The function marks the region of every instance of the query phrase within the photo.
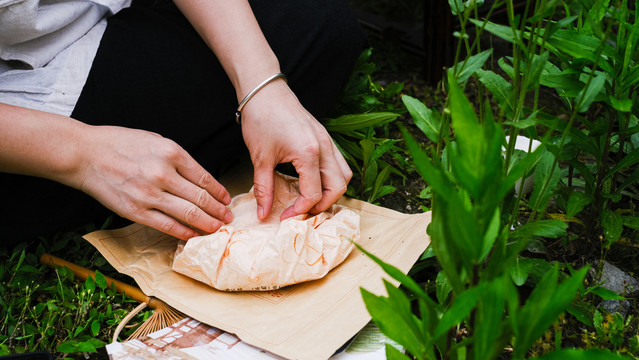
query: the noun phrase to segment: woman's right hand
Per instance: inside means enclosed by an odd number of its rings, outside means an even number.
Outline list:
[[[206,233],[211,233],[232,220],[232,215],[227,206],[231,198],[226,189],[208,172],[202,167],[182,148],[174,142],[157,134],[145,131],[113,126],[91,126],[86,133],[90,135],[83,140],[87,150],[72,185],[90,195],[121,216],[184,240]]]
[[[178,144],[155,133],[116,126],[92,126],[64,116],[0,103],[0,171],[46,178],[82,190],[119,215],[185,240],[195,236],[216,231],[224,223],[232,220],[232,214],[225,205],[230,204],[230,196],[226,189],[203,168]]]

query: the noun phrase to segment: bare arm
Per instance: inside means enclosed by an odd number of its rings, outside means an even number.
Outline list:
[[[231,213],[224,205],[230,203],[230,195],[221,185],[180,147],[172,141],[154,133],[114,126],[90,126],[68,117],[4,104],[0,105],[0,171],[36,176],[53,180],[83,191],[123,217],[155,228],[182,239],[187,239],[203,232],[213,232],[230,219]]]
[[[243,110],[242,119],[242,129],[245,142],[250,152],[255,170],[254,178],[258,207],[258,218],[265,218],[270,211],[273,200],[273,170],[278,163],[292,162],[300,177],[300,196],[295,203],[281,215],[282,219],[308,212],[315,213],[324,211],[344,194],[352,173],[323,126],[306,111],[285,82],[280,79],[268,85],[250,100]],[[235,87],[238,102],[263,80],[280,71],[279,62],[263,35],[247,0],[175,0],[176,4],[216,55]]]

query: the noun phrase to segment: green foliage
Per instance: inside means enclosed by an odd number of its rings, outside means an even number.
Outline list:
[[[537,130],[545,131],[545,135],[539,137],[555,158],[552,162],[546,159],[544,178],[536,181],[544,182],[543,193],[534,193],[530,200],[531,208],[548,201],[554,195],[565,213],[571,218],[579,214],[589,233],[604,233],[603,249],[607,249],[622,237],[623,231],[633,228],[622,220],[624,197],[637,199],[635,184],[638,178],[639,146],[635,135],[638,129],[636,94],[639,83],[639,57],[637,47],[639,32],[634,6],[627,1],[593,0],[563,1],[564,18],[558,15],[556,1],[542,1],[537,3],[534,16],[517,23],[511,17],[511,25],[501,25],[480,19],[469,20],[476,26],[516,45],[512,56],[499,62],[503,71],[511,77],[509,81],[491,71],[479,70],[478,77],[494,97],[505,117],[505,123],[514,125],[522,121],[527,114],[533,114]],[[537,107],[540,89],[553,89],[563,102],[565,114],[544,113]],[[559,175],[558,166],[559,161],[568,163],[568,171]],[[526,100],[526,94],[530,91],[534,92],[532,106]],[[558,188],[569,189],[562,194],[554,194]],[[515,125],[510,131],[511,135],[517,131]],[[513,151],[509,146],[507,157]]]
[[[427,230],[440,271],[429,295],[410,279],[391,274],[412,297],[408,297],[387,283],[386,297],[362,291],[372,318],[415,358],[495,359],[509,346],[514,360],[528,357],[536,343],[552,329],[555,333],[554,351],[541,358],[617,359],[639,343],[631,334],[631,321],[616,315],[603,317],[585,298],[594,295],[604,299],[617,299],[621,296],[596,286],[583,289],[588,266],[574,271],[570,265],[523,257],[523,251],[541,238],[566,238],[569,222],[581,223],[587,239],[597,242],[601,233],[602,255],[629,231],[639,228],[631,198],[636,200],[639,156],[637,86],[639,82],[639,26],[636,22],[636,6],[624,0],[527,1],[524,13],[515,14],[513,1],[494,2],[488,14],[503,5],[509,23],[503,26],[478,16],[479,2],[448,1],[462,26],[456,35],[467,56],[448,69],[447,96],[444,111],[427,108],[420,100],[405,96],[402,100],[417,126],[433,144],[419,144],[403,126],[402,132],[416,169],[428,184],[428,194],[432,194],[432,222]],[[587,348],[606,347],[612,351],[561,349],[561,327],[556,320],[566,311],[595,330],[591,341],[584,341]],[[496,60],[501,72],[489,67],[492,50],[481,51],[479,38],[484,30],[513,44],[512,55]],[[557,113],[539,106],[541,97],[553,91],[561,103]],[[523,150],[516,141],[521,134],[542,143],[535,151]],[[477,103],[470,103],[462,90],[471,81],[479,86]],[[531,193],[518,190],[526,177],[533,176]],[[472,43],[465,24],[475,24],[477,37]],[[409,299],[414,298],[413,311],[409,313]]]
[[[348,81],[335,110],[336,117],[325,119],[322,122],[332,136],[338,148],[354,172],[354,180],[349,185],[347,195],[374,203],[378,199],[393,192],[396,188],[392,184],[393,174],[398,177],[405,176],[388,161],[383,159],[402,158],[399,154],[403,150],[394,145],[397,141],[388,138],[388,130],[391,123],[395,121],[400,114],[392,99],[397,97],[404,84],[397,83],[391,84],[384,88],[380,84],[373,81],[371,76],[375,69],[375,65],[368,61],[372,50],[368,49],[362,53],[351,76]]]
[[[51,269],[39,263],[38,258],[45,250],[67,254],[73,254],[71,261],[88,266],[107,262],[94,251],[86,251],[87,243],[76,234],[62,234],[51,241],[43,239],[34,251],[23,244],[10,251],[6,249],[0,249],[0,337],[0,355],[41,351],[48,351],[55,354],[77,354],[71,357],[82,356],[81,353],[94,353],[105,346],[117,324],[132,309],[131,300],[107,287],[105,276],[97,270],[94,278],[89,276],[85,282],[79,282],[68,268]],[[84,251],[72,251],[82,247]]]
[[[524,270],[518,256],[533,235],[556,236],[565,234],[565,224],[557,221],[537,220],[511,232],[510,209],[504,205],[504,199],[512,196],[515,182],[539,164],[537,168],[547,169],[546,162],[538,160],[551,154],[541,149],[533,153],[524,155],[517,165],[508,170],[501,150],[506,136],[491,116],[484,116],[481,121],[464,95],[453,73],[449,73],[449,94],[447,111],[442,116],[450,116],[450,124],[456,137],[447,141],[448,167],[440,159],[429,157],[406,129],[402,128],[406,143],[418,171],[431,186],[433,194],[432,222],[428,228],[432,248],[442,269],[438,280],[437,301],[433,300],[414,280],[369,254],[379,264],[416,299],[415,311],[411,310],[409,297],[386,281],[387,296],[376,296],[362,288],[363,298],[373,318],[390,338],[404,346],[411,355],[418,359],[433,359],[439,357],[450,359],[495,359],[507,345],[513,346],[515,359],[522,358],[573,301],[582,285],[588,267],[568,275],[560,272],[559,263],[549,267],[537,281],[537,285],[523,302],[517,291],[531,272],[531,266]],[[451,343],[450,338],[453,331],[463,327],[468,334],[461,342]]]

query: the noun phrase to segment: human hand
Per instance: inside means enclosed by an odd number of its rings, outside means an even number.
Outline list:
[[[254,189],[258,206],[258,218],[263,219],[267,217],[271,209],[273,201],[273,172],[276,164],[291,162],[299,175],[300,195],[291,207],[287,208],[281,215],[281,220],[300,214],[308,213],[316,214],[326,210],[343,195],[352,176],[351,170],[324,127],[309,113],[305,110],[293,93],[283,80],[276,80],[262,89],[247,103],[242,112],[242,130],[244,139],[250,153],[254,168]]]
[[[94,126],[88,130],[89,134],[86,138],[88,145],[75,184],[71,184],[90,195],[121,216],[184,240],[206,233],[212,233],[225,223],[232,221],[232,215],[226,206],[230,203],[231,197],[225,188],[209,173],[203,168],[182,148],[176,143],[157,134],[145,131],[113,126]]]

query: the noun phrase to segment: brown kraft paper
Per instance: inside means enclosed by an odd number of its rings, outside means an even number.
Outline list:
[[[195,319],[236,335],[245,342],[286,358],[306,360],[327,359],[371,320],[360,295],[360,286],[378,295],[385,294],[382,278],[389,278],[380,267],[358,250],[354,249],[344,262],[328,273],[324,278],[269,291],[223,292],[173,271],[171,267],[176,248],[180,240],[143,225],[135,224],[120,229],[97,231],[84,236],[118,271],[133,277],[144,293],[162,300],[174,308]],[[360,214],[361,246],[406,273],[417,260],[429,244],[426,228],[431,218],[429,213],[408,215],[361,201],[343,197],[338,203]],[[232,195],[248,191],[251,185],[252,173],[234,173],[221,180]]]

